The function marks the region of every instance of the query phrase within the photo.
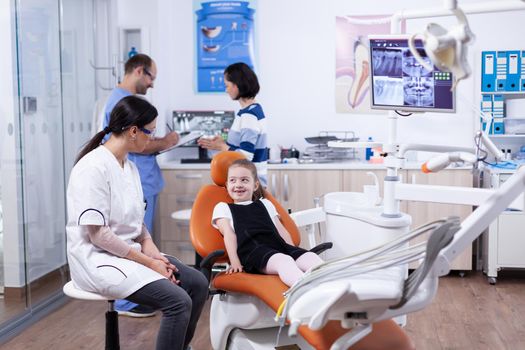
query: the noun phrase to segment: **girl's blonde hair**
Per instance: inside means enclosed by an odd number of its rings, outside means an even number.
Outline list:
[[[250,161],[246,159],[240,159],[236,160],[229,166],[228,171],[229,173],[229,170],[235,167],[241,167],[246,169],[250,171],[254,179],[258,184],[258,186],[255,190],[252,196],[252,200],[254,201],[264,197],[264,192],[260,182],[258,178],[256,166]]]

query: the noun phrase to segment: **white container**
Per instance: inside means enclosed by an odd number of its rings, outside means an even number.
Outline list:
[[[519,119],[505,118],[504,122],[505,128],[505,134],[525,134],[525,119],[521,118]]]
[[[347,256],[376,247],[394,239],[401,234],[408,232],[411,224],[411,216],[402,213],[400,218],[387,218],[382,216],[383,206],[369,206],[370,201],[364,193],[354,192],[336,192],[325,195],[324,200],[324,209],[326,213],[326,233],[324,241],[332,242],[334,246],[325,252],[324,259],[329,260]]]

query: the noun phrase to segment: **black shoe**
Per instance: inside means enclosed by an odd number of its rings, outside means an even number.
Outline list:
[[[127,311],[123,310],[116,310],[119,315],[121,316],[125,316],[138,318],[142,318],[155,316],[155,310],[152,308],[148,306],[142,305],[138,305],[132,309]]]

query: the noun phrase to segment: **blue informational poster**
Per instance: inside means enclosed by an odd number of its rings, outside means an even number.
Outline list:
[[[197,79],[197,92],[225,92],[225,87],[223,76],[224,69],[230,64],[242,61],[254,69],[254,16],[253,1],[196,1],[200,7],[196,11]]]

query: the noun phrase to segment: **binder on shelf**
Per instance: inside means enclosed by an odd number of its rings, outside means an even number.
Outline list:
[[[480,117],[480,121],[482,126],[482,130],[488,133],[489,131],[487,128],[487,122],[488,122],[492,120],[492,107],[493,109],[492,95],[488,94],[483,94],[482,97],[480,108],[482,114]],[[492,122],[490,122],[490,126],[492,126]]]
[[[504,95],[492,95],[492,112],[493,120],[492,131],[488,133],[495,134],[504,134],[504,119],[505,115],[504,104]]]
[[[504,123],[502,118],[497,118],[499,119],[494,119],[492,130],[493,129],[492,135],[493,134],[504,134]]]
[[[497,52],[496,69],[496,90],[494,91],[505,91],[506,85],[507,62],[507,58],[506,51],[499,51]]]
[[[504,99],[503,95],[493,95],[492,109],[492,113],[494,118],[503,118],[505,117],[504,108]]]
[[[521,84],[520,82],[521,87],[521,91],[525,91],[525,50],[523,51],[521,51]]]
[[[481,88],[482,92],[491,92],[495,91],[496,87],[496,51],[482,51],[482,67]]]
[[[520,51],[506,51],[507,61],[507,65],[505,85],[505,91],[519,91],[520,89],[521,66],[521,62]]]

